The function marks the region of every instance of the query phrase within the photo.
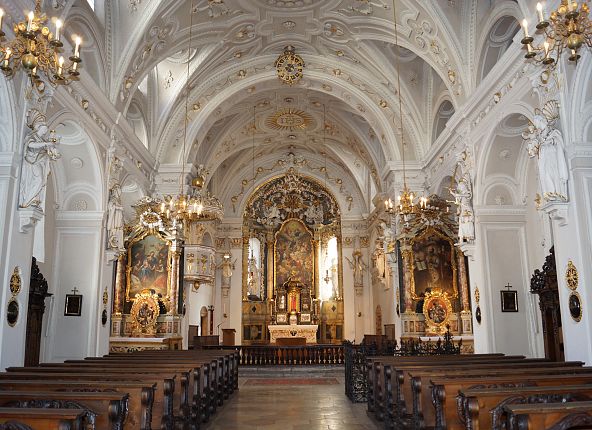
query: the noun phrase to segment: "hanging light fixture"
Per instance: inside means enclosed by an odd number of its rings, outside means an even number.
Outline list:
[[[592,22],[590,18],[590,10],[587,1],[578,3],[570,0],[561,0],[560,4],[556,10],[551,13],[548,19],[545,18],[542,4],[537,2],[537,19],[536,30],[542,33],[545,39],[540,45],[533,45],[534,37],[529,33],[527,18],[522,21],[524,37],[521,42],[527,49],[525,57],[552,69],[559,61],[564,49],[568,49],[570,53],[568,60],[575,62],[580,58],[579,50],[584,44],[592,49]]]
[[[184,222],[217,220],[221,219],[223,215],[223,206],[218,198],[210,194],[209,190],[204,190],[204,186],[206,181],[205,172],[201,165],[196,177],[191,182],[192,190],[192,194],[186,194],[184,189],[185,179],[185,162],[187,138],[187,131],[189,119],[190,72],[190,64],[192,48],[193,28],[194,1],[192,0],[190,12],[189,43],[186,66],[186,79],[184,116],[184,126],[182,152],[182,172],[180,180],[180,188],[179,193],[175,196],[166,196],[160,208],[161,214],[167,218],[170,222]]]
[[[390,214],[398,214],[406,218],[411,214],[419,212],[427,207],[428,200],[425,196],[418,199],[416,195],[408,189],[406,178],[406,171],[405,148],[406,147],[403,124],[403,115],[400,76],[400,60],[395,54],[397,78],[397,92],[400,117],[400,121],[399,126],[401,138],[401,147],[403,171],[403,188],[397,199],[398,200],[396,206],[390,198],[385,201],[385,210]],[[393,9],[395,33],[395,46],[398,47],[398,29],[396,11],[396,0],[393,0]]]
[[[25,71],[33,85],[40,87],[43,81],[41,75],[52,85],[64,85],[78,79],[81,60],[79,53],[82,40],[79,36],[74,36],[73,41],[75,45],[72,55],[66,60],[62,54],[63,48],[62,36],[64,32],[63,22],[56,18],[53,34],[47,24],[49,19],[41,10],[41,0],[36,0],[34,10],[29,12],[25,20],[15,23],[13,29],[15,37],[6,41],[6,34],[2,29],[2,22],[5,15],[4,10],[0,8],[0,68],[6,77],[10,78],[21,68]]]

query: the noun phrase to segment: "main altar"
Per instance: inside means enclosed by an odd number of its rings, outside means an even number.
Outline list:
[[[268,328],[270,335],[270,343],[274,344],[278,343],[278,339],[293,338],[299,338],[304,339],[306,344],[317,344],[317,337],[318,325],[269,325]]]

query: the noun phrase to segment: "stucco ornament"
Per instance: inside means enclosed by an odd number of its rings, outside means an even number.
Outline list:
[[[529,156],[537,159],[540,190],[544,201],[568,201],[567,190],[568,173],[567,164],[564,152],[564,144],[562,134],[555,126],[558,118],[558,104],[554,99],[545,104],[542,110],[536,109],[532,122],[522,134],[522,136],[526,143]]]
[[[45,198],[47,179],[50,172],[51,162],[59,159],[61,155],[57,148],[58,139],[48,127],[45,115],[33,107],[27,114],[27,125],[31,130],[26,136],[24,154],[20,184],[19,207],[23,208],[36,207],[43,210]]]

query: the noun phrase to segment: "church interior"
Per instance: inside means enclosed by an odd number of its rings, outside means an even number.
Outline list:
[[[304,426],[285,427],[279,414],[260,418],[281,428],[368,429],[377,428],[483,428],[592,428],[592,369],[592,324],[586,311],[592,311],[592,236],[592,21],[589,1],[529,0],[0,0],[0,202],[0,286],[0,430],[17,413],[5,405],[33,406],[6,393],[32,390],[45,401],[76,379],[82,401],[111,404],[108,421],[59,409],[37,422],[93,422],[94,428],[124,428],[159,427],[138,397],[165,404],[161,428],[207,429],[264,428],[240,420],[249,404],[273,402],[288,389],[308,394]],[[499,379],[495,400],[517,388],[546,399],[545,407],[506,405],[491,417],[474,405],[495,401],[492,393],[440,381],[442,367]],[[122,382],[123,375],[153,364],[156,374]],[[34,369],[45,371],[46,385],[26,384],[14,375],[36,379]],[[402,379],[406,368],[424,390],[419,394]],[[561,393],[534,385],[567,385]],[[342,412],[341,420],[324,414],[333,407]],[[287,369],[303,369],[291,383]],[[109,392],[113,383],[130,398]],[[158,388],[141,392],[151,378]],[[436,402],[447,390],[453,400]],[[252,365],[267,369],[260,378]],[[526,383],[511,382],[531,373]],[[507,427],[495,427],[507,417]]]

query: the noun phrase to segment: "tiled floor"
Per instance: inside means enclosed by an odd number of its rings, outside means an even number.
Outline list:
[[[211,421],[203,426],[202,430],[343,430],[375,430],[379,428],[366,416],[366,404],[352,404],[344,394],[343,378],[338,378],[339,383],[322,385],[316,384],[304,385],[301,380],[298,385],[282,385],[272,384],[268,385],[248,384],[248,378],[240,378],[239,388],[217,413]]]

